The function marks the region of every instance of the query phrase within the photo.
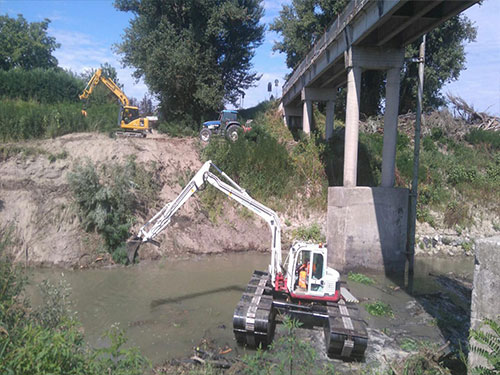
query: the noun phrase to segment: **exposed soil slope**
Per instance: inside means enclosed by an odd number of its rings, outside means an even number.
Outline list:
[[[130,155],[136,155],[136,161],[142,163],[155,162],[163,188],[158,192],[159,200],[158,206],[150,211],[149,216],[155,213],[157,209],[177,196],[186,182],[201,166],[196,139],[178,139],[158,134],[150,135],[146,138],[111,138],[104,134],[92,133],[77,133],[50,140],[33,141],[15,144],[16,148],[28,151],[0,159],[0,226],[14,224],[14,245],[10,251],[17,262],[27,262],[31,265],[86,266],[100,260],[109,261],[109,257],[103,252],[101,241],[97,235],[82,230],[66,177],[72,169],[74,164],[87,158],[97,165],[114,161],[122,161]],[[243,218],[232,204],[226,204],[222,217],[214,224],[203,211],[197,197],[193,197],[177,214],[167,230],[158,237],[162,244],[159,248],[149,245],[141,247],[140,258],[152,259],[162,256],[181,256],[187,253],[202,254],[229,251],[254,250],[264,251],[269,247],[270,235],[266,224],[258,218]],[[132,232],[138,229],[149,217],[138,217]],[[53,156],[64,153],[59,159]]]

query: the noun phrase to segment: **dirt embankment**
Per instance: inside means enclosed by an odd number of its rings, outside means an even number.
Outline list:
[[[176,197],[193,173],[202,167],[196,139],[177,139],[158,134],[150,135],[146,138],[111,138],[104,134],[90,133],[68,134],[53,140],[45,140],[16,143],[17,153],[0,158],[0,226],[13,225],[13,239],[15,244],[10,250],[16,262],[27,262],[31,265],[87,266],[101,260],[109,260],[103,249],[100,237],[93,233],[87,233],[82,229],[67,180],[67,176],[77,162],[88,159],[96,165],[124,160],[131,155],[136,155],[136,161],[142,163],[154,162],[163,188],[158,192],[159,204],[145,217],[138,217],[132,232],[136,231],[159,208]],[[227,204],[217,223],[211,222],[201,206],[199,199],[195,196],[177,213],[168,228],[158,238],[161,243],[159,248],[149,245],[141,247],[140,259],[154,259],[163,256],[182,256],[189,253],[194,254],[218,253],[228,251],[258,250],[265,251],[269,248],[270,234],[266,224],[257,217],[243,217],[235,206]]]

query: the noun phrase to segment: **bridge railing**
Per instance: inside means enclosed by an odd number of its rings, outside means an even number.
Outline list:
[[[283,94],[284,96],[293,85],[314,62],[319,55],[333,42],[344,29],[349,22],[355,17],[360,10],[369,0],[350,0],[344,9],[330,25],[320,39],[316,41],[312,48],[298,66],[294,70],[292,74],[283,86]]]

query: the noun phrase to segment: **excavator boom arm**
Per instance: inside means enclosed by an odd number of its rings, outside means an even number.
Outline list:
[[[281,270],[281,231],[279,217],[274,211],[257,201],[248,195],[245,190],[238,185],[223,172],[214,165],[211,161],[207,161],[202,167],[183,189],[176,199],[166,205],[141,228],[137,237],[132,242],[132,251],[129,251],[129,261],[133,261],[137,249],[141,242],[151,242],[155,243],[154,238],[164,229],[168,226],[172,217],[183,204],[196,192],[202,189],[207,182],[229,197],[236,201],[262,218],[269,224],[272,236],[271,248],[272,252],[270,271],[274,283],[275,277]],[[215,167],[229,183],[227,183],[210,171],[211,167]]]
[[[102,70],[100,67],[94,74],[88,82],[86,87],[83,91],[79,96],[80,100],[87,99],[92,93],[97,84],[101,82],[117,97],[123,107],[129,106],[130,104],[129,100],[123,92],[112,80],[107,78],[102,75]]]

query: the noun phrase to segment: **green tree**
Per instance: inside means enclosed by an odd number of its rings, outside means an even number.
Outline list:
[[[477,29],[466,16],[460,15],[452,18],[426,35],[426,50],[424,88],[424,107],[428,109],[435,108],[443,105],[447,102],[440,91],[444,84],[457,80],[461,71],[466,69],[466,63],[465,44],[476,40]],[[405,113],[409,111],[415,111],[416,107],[417,83],[417,63],[406,63],[403,69],[401,84],[400,113]],[[405,57],[409,58],[418,56],[418,51],[420,40],[406,46]]]
[[[308,53],[317,38],[321,36],[325,30],[337,14],[341,12],[348,0],[292,0],[291,4],[284,5],[279,15],[270,25],[270,30],[280,33],[283,40],[274,42],[273,50],[281,52],[286,54],[286,63],[289,68],[294,69]]]
[[[126,30],[122,43],[117,46],[118,51],[123,54],[123,64],[135,68],[134,76],[138,78],[143,77],[152,92],[158,96],[162,113],[169,119],[185,119],[198,122],[202,117],[219,110],[225,102],[236,103],[240,94],[258,79],[257,73],[250,72],[252,57],[263,38],[264,26],[259,24],[263,11],[260,0],[217,1],[211,0],[186,1],[172,0],[116,0],[115,5],[119,10],[132,12],[135,16]]]
[[[6,16],[0,16],[0,58],[0,69],[7,70],[18,67],[26,69],[41,68],[48,68],[57,67],[57,60],[52,54],[55,49],[60,47],[54,37],[48,36],[47,31],[50,20],[46,18],[44,21],[28,23],[22,15],[18,15],[17,19]]]
[[[424,99],[425,108],[436,108],[446,103],[440,91],[443,85],[457,79],[461,71],[465,69],[465,44],[475,40],[477,30],[467,17],[458,15],[452,18],[431,32],[427,35]],[[322,35],[328,26],[342,10],[347,1],[343,0],[330,1],[324,0],[293,0],[290,5],[284,5],[279,15],[271,24],[270,29],[282,35],[282,40],[275,43],[273,49],[286,54],[287,67],[294,69],[311,49],[316,39]],[[362,78],[361,103],[361,111],[369,116],[379,113],[385,93],[385,74],[380,71],[364,71]],[[417,67],[415,63],[406,62],[402,70],[401,83],[400,112],[403,113],[416,108]],[[419,40],[406,47],[405,56],[409,58],[418,56]]]

